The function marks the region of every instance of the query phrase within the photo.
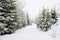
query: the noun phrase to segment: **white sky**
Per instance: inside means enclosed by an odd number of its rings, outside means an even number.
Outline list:
[[[51,8],[56,7],[58,10],[60,7],[59,8],[60,2],[59,4],[60,1],[58,0],[23,0],[21,1],[25,1],[26,5],[25,3],[25,9],[28,13],[31,18],[33,19],[37,16],[39,12],[42,8],[43,6],[46,7]],[[20,0],[18,0],[18,1],[19,1]]]

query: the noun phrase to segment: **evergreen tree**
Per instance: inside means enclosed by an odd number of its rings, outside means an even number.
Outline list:
[[[57,18],[57,13],[55,9],[55,8],[51,10],[51,13],[52,17],[51,18],[53,19],[52,23],[55,24],[56,23],[58,19]]]
[[[24,13],[22,15],[22,22],[21,20],[22,27],[25,27],[27,25],[26,22],[26,17]]]
[[[18,26],[19,24],[18,28],[21,28],[26,26],[27,24],[26,16],[23,11],[24,10],[20,10],[19,8],[19,17],[18,22],[19,22]]]
[[[30,25],[31,23],[31,21],[28,14],[27,15],[27,25]]]
[[[40,14],[38,18],[37,27],[44,31],[48,31],[51,27],[51,25],[57,22],[57,15],[55,10],[53,10],[50,12],[49,13],[49,9],[44,9],[43,7],[42,14]]]
[[[16,5],[14,0],[0,0],[0,24],[3,24],[1,25],[3,26],[0,25],[0,35],[9,34],[13,33],[17,28],[17,24],[18,24],[17,20],[18,20],[17,16]]]

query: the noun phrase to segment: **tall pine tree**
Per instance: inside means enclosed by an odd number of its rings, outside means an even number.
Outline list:
[[[18,24],[17,20],[18,20],[17,16],[16,5],[14,0],[0,0],[0,24],[3,24],[1,25],[3,26],[0,25],[0,35],[9,34],[13,33],[17,28],[17,24]]]

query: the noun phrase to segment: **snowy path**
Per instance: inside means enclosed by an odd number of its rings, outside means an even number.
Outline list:
[[[0,40],[56,40],[60,37],[56,38],[52,38],[50,32],[51,31],[46,32],[42,32],[37,29],[36,24],[32,23],[32,25],[26,27],[18,30],[13,34],[10,35],[0,36]]]

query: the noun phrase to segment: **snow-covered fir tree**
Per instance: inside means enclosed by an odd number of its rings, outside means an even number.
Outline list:
[[[23,11],[22,9],[17,9],[19,10],[18,13],[19,17],[18,15],[18,29],[26,26],[27,25],[27,21],[26,16]]]
[[[58,19],[57,20],[57,16],[58,18],[57,13],[55,8],[51,10],[51,17],[53,21],[52,22],[54,25],[56,23]]]
[[[57,22],[57,18],[56,14],[57,15],[55,10],[54,12],[54,10],[50,12],[49,9],[47,9],[43,8],[42,12],[37,19],[38,19],[37,26],[39,28],[43,31],[48,31],[51,27],[52,24]]]
[[[17,28],[18,21],[16,20],[18,20],[17,15],[16,7],[15,0],[0,0],[0,25],[1,23],[0,28],[0,35],[9,34],[13,33]]]

